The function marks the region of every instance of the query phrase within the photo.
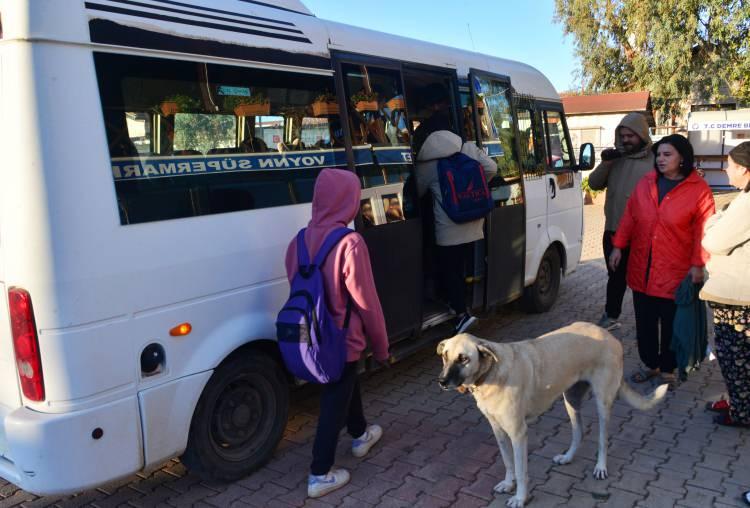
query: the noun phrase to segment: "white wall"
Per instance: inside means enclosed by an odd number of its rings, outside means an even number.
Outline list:
[[[599,128],[599,141],[594,143],[597,163],[601,161],[601,151],[606,148],[614,147],[615,134],[615,130],[626,113],[617,113],[615,114],[604,114],[578,115],[566,116],[568,128],[570,133],[574,151],[577,159],[581,142],[581,129],[586,129]],[[584,172],[585,177],[589,172]]]

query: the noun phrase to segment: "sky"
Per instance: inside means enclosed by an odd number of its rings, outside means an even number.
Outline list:
[[[474,8],[467,7],[473,4],[454,0],[377,0],[373,2],[363,2],[347,0],[301,0],[317,17],[334,21],[478,52],[519,61],[532,65],[546,75],[558,92],[577,88],[574,73],[578,65],[572,37],[564,37],[561,25],[553,22],[554,0],[487,0],[476,3]]]

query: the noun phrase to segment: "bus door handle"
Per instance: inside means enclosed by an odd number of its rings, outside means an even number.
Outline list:
[[[553,177],[550,177],[549,180],[551,199],[555,199],[556,195],[556,187],[555,182]]]

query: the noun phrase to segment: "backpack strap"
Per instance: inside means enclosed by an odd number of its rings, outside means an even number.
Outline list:
[[[328,255],[337,244],[346,236],[352,232],[349,228],[343,227],[332,231],[328,235],[321,246],[315,257],[314,265],[319,267],[323,265]],[[350,321],[353,305],[353,301],[351,295],[348,295],[346,311],[343,329],[348,329]]]
[[[298,233],[297,238],[297,253],[298,267],[307,267],[310,263],[310,259],[308,251],[305,242],[305,234],[306,228],[302,228]]]
[[[341,227],[330,232],[317,252],[313,261],[314,265],[319,267],[322,266],[333,247],[339,243],[344,237],[352,232],[349,228]]]

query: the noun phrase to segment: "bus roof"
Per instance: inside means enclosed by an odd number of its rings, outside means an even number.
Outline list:
[[[377,48],[378,56],[388,58],[455,69],[460,77],[466,77],[472,68],[510,77],[513,86],[518,93],[559,101],[559,96],[550,82],[540,71],[529,65],[519,62],[390,34],[328,21],[322,21],[327,28],[330,36],[330,49],[365,54],[372,54],[372,48]]]
[[[319,19],[314,16],[300,0],[181,0],[142,0],[135,2],[124,0],[78,0],[79,9],[70,9],[70,2],[7,0],[3,6],[3,39],[43,40],[112,46],[285,64],[294,67],[311,67],[329,71],[331,50],[373,55],[373,48],[377,48],[376,56],[455,69],[460,77],[466,77],[471,67],[508,76],[518,93],[559,101],[559,96],[550,82],[541,72],[523,63]]]

